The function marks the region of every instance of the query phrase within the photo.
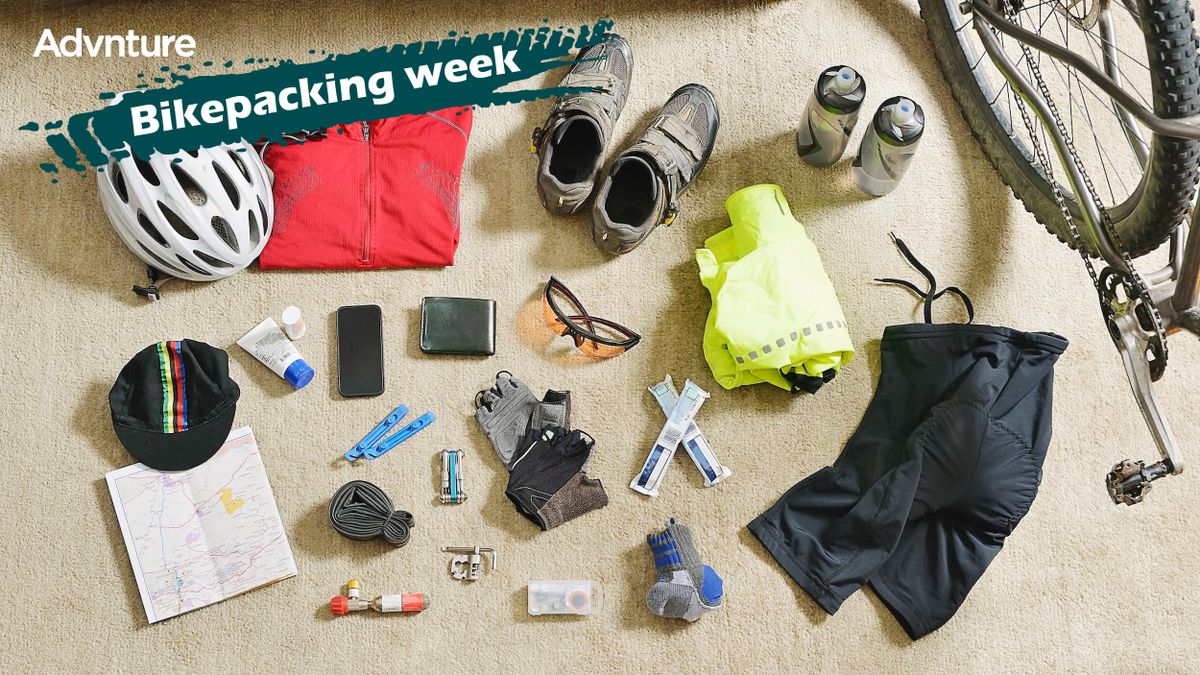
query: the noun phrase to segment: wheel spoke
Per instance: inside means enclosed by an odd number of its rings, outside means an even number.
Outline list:
[[[1010,86],[1009,82],[1006,79],[998,93],[989,102],[990,106],[994,107],[997,102],[1002,95],[1008,90]]]
[[[971,68],[972,71],[977,70],[980,64],[984,59],[989,57],[986,51],[987,50],[983,50]]]
[[[1099,136],[1096,132],[1096,128],[1091,119],[1090,111],[1085,107],[1085,113],[1097,153],[1106,161],[1101,162],[1106,182],[1110,192],[1110,204],[1116,204],[1117,202],[1112,182],[1112,178],[1108,169],[1108,164],[1112,161],[1100,142]],[[1129,194],[1131,193],[1125,183],[1120,172],[1116,172],[1117,180],[1123,190],[1123,194]],[[1078,77],[1076,83],[1082,82]],[[1082,85],[1080,89],[1082,94]]]
[[[1003,33],[993,31],[998,37],[1002,48],[1018,70],[1031,77],[1035,71],[1046,72],[1045,63],[1049,62],[1060,84],[1052,87],[1060,109],[1067,117],[1065,131],[1074,139],[1078,134],[1091,135],[1096,154],[1087,153],[1091,158],[1083,161],[1100,164],[1111,203],[1118,203],[1118,192],[1123,191],[1122,196],[1132,194],[1120,166],[1114,159],[1125,159],[1120,151],[1115,158],[1111,148],[1100,142],[1100,137],[1118,128],[1124,134],[1125,124],[1119,110],[1105,93],[1073,67],[1038,50],[1016,50],[1021,43],[1015,40],[1006,40]],[[1149,69],[1146,64],[1092,30],[1085,28],[1060,8],[1060,0],[1042,0],[1027,4],[1009,18],[1030,31],[1049,38],[1098,64],[1105,64],[1101,58],[1114,53],[1118,59],[1131,61],[1142,67],[1135,72]],[[998,86],[988,87],[990,103],[998,118],[1007,110],[1007,132],[1015,135],[1014,104],[1019,96],[1006,79],[1002,78]],[[1051,147],[1048,131],[1040,119],[1034,117],[1034,129],[1027,130],[1046,147]],[[1150,108],[1142,91],[1135,83],[1121,82],[1123,86]],[[981,58],[975,61],[973,69],[981,73],[994,73],[991,69],[979,70],[987,50],[982,50]],[[1097,101],[1106,115],[1093,113],[1091,105]],[[1082,40],[1071,33],[1084,32]],[[998,105],[1002,97],[1006,100],[1002,108]]]
[[[1128,138],[1126,127],[1135,123],[1131,119],[1127,119],[1114,101],[1101,96],[1090,86],[1086,86],[1086,91],[1099,102],[1105,110],[1109,111]],[[1122,75],[1119,63],[1113,65],[1116,69],[1118,77],[1125,88],[1132,91],[1142,102],[1148,108],[1153,108],[1137,87],[1127,78]],[[1089,51],[1094,61],[1103,62],[1102,59],[1098,59],[1095,50],[1097,46],[1103,51],[1103,44],[1094,40],[1087,43]],[[1135,149],[1134,153],[1141,163],[1141,157]],[[1093,37],[1089,31],[1085,31],[1085,35]],[[1128,140],[1132,143],[1140,141]]]
[[[1159,163],[1172,166],[1195,162],[1195,144],[1168,143],[1113,100],[1110,83],[1091,79],[1082,64],[1093,64],[1125,92],[1119,98],[1153,110],[1176,101],[1181,109],[1198,99],[1186,78],[1197,66],[1191,49],[1168,50],[1160,56],[1151,51],[1154,39],[1169,45],[1189,46],[1196,38],[1193,28],[1175,17],[1186,15],[1187,0],[1157,0],[1149,4],[1163,11],[1141,15],[1145,0],[983,0],[1008,21],[991,25],[981,11],[971,12],[955,0],[920,0],[936,53],[972,131],[980,138],[989,159],[1030,210],[1062,239],[1101,255],[1118,268],[1117,254],[1142,255],[1165,235],[1194,193],[1189,172],[1150,171]],[[1073,55],[1066,61],[1000,30],[1010,22]],[[1081,238],[1076,226],[1082,217],[1105,232],[1103,239]],[[1015,84],[1023,78],[1032,87],[1027,93]],[[989,47],[996,56],[995,63],[986,61]]]
[[[1072,75],[1073,69],[1068,66],[1060,65],[1056,60],[1050,59],[1051,67],[1058,77],[1068,89],[1068,99],[1071,111],[1070,132],[1072,137],[1076,137],[1074,122],[1074,107],[1073,102],[1077,99],[1071,94],[1072,88],[1078,89],[1081,95],[1079,101],[1083,116],[1097,149],[1097,155],[1102,160],[1100,164],[1110,191],[1110,203],[1117,203],[1116,193],[1113,187],[1109,164],[1113,163],[1111,155],[1105,150],[1099,140],[1096,123],[1092,116],[1090,107],[1087,103],[1085,92],[1101,104],[1102,109],[1106,110],[1108,114],[1116,118],[1116,114],[1111,107],[1111,100],[1105,100],[1090,87],[1084,84],[1085,80],[1076,74]],[[1116,172],[1118,183],[1126,190],[1125,195],[1130,194],[1120,172]],[[1063,68],[1067,69],[1067,75],[1062,74]]]
[[[1145,70],[1150,71],[1149,65],[1138,60],[1137,57],[1122,49],[1116,43],[1105,40],[1102,36],[1095,34],[1090,31],[1084,31],[1084,33],[1093,42],[1103,50],[1106,46],[1111,45],[1115,51],[1127,58],[1135,64],[1140,66]]]
[[[1091,82],[1075,74],[1074,79],[1080,87],[1101,104],[1108,113],[1120,122],[1120,118],[1114,108],[1112,99],[1089,83]],[[1068,88],[1068,96],[1071,88],[1069,78],[1063,76],[1057,60],[1051,59],[1050,61],[1055,71],[1063,82]],[[1130,87],[1134,93],[1148,108],[1153,108],[1136,87]],[[1071,70],[1070,66],[1064,66]]]

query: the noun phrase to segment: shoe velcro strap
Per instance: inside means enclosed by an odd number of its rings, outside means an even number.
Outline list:
[[[677,194],[678,187],[683,183],[691,179],[696,163],[690,156],[689,151],[683,147],[663,130],[656,126],[652,126],[646,133],[636,146],[644,154],[652,157],[668,178],[672,189],[672,195]]]
[[[660,130],[690,154],[693,162],[698,162],[703,155],[703,142],[691,127],[683,123],[676,116],[667,116],[656,124]]]
[[[602,128],[607,138],[612,122],[611,109],[615,105],[615,101],[610,95],[599,101],[596,96],[570,96],[562,98],[557,104],[553,115],[564,119],[574,113],[583,113],[593,118]]]
[[[639,145],[644,145],[643,153],[654,157],[657,163],[670,178],[673,188],[691,179],[698,162],[698,155],[694,155],[681,141],[670,135],[665,127],[678,128],[682,126],[669,119],[655,121],[640,140]],[[681,137],[687,135],[680,132]]]
[[[609,107],[612,102],[611,96],[602,102],[591,96],[587,97],[579,96],[572,97],[564,97],[556,106],[556,113],[582,112],[597,119],[609,120]]]
[[[643,139],[630,148],[629,152],[641,154],[651,160],[669,180],[673,180],[680,172],[680,166],[676,158],[667,146],[653,138],[653,131],[646,133]]]
[[[564,110],[581,109],[596,117],[602,116],[608,118],[612,116],[612,111],[618,107],[617,95],[615,94],[617,83],[611,76],[592,74],[572,74],[563,80],[560,87],[583,88],[590,90],[581,93],[567,94],[560,98],[556,105],[556,109]]]
[[[534,130],[533,145],[535,151],[541,148],[543,142],[559,124],[576,115],[585,115],[594,120],[599,127],[602,136],[601,143],[605,143],[611,132],[611,120],[606,111],[593,101],[582,99],[575,101],[568,101],[560,102],[543,127]]]
[[[574,72],[568,74],[560,83],[560,87],[570,87],[574,88],[578,87],[603,90],[606,92],[611,92],[615,90],[616,80],[610,75],[599,73],[584,73]]]

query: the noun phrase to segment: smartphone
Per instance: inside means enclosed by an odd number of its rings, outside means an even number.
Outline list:
[[[375,396],[384,393],[384,373],[382,331],[382,312],[378,305],[341,306],[336,313],[336,327],[338,374],[338,391],[344,397]]]

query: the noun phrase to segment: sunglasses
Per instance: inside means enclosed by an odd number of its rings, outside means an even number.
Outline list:
[[[595,358],[609,358],[617,356],[631,349],[639,343],[641,336],[629,329],[609,320],[590,316],[580,301],[563,283],[552,276],[546,285],[543,298],[543,315],[548,326],[559,336],[571,336],[579,350],[586,355]]]

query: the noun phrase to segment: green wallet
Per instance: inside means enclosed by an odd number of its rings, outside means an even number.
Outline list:
[[[487,355],[495,354],[495,301],[488,299],[442,297],[427,297],[422,299],[420,335],[420,347],[423,352],[431,354]]]

